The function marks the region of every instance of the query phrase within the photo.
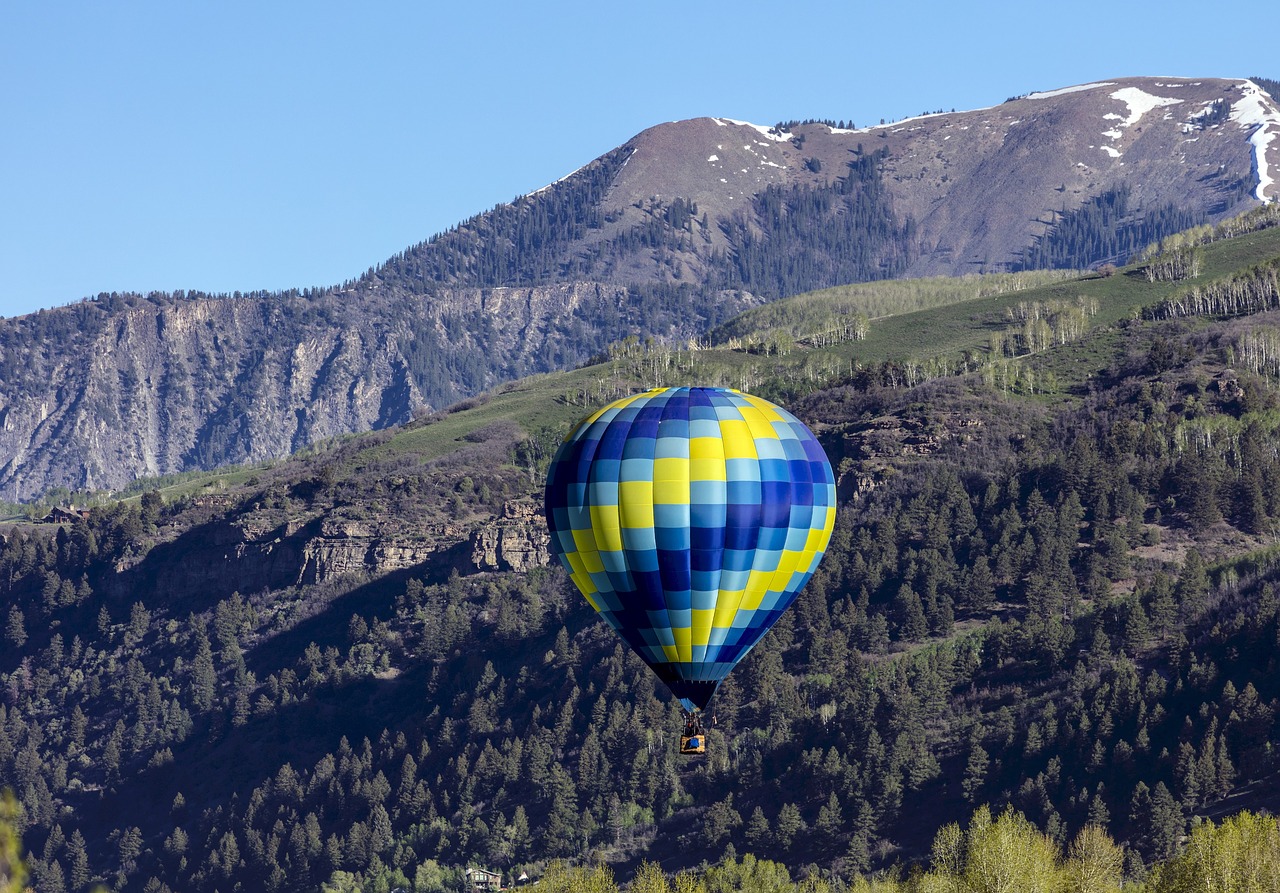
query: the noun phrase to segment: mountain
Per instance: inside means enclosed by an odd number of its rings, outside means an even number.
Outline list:
[[[523,379],[394,429],[326,442],[277,465],[194,475],[56,523],[9,523],[0,546],[0,784],[18,792],[35,888],[79,892],[100,879],[122,890],[452,889],[462,868],[480,864],[538,876],[551,858],[606,860],[626,880],[646,858],[674,872],[735,849],[832,877],[926,859],[936,830],[984,805],[1015,808],[1060,843],[1091,821],[1124,843],[1131,878],[1172,854],[1195,819],[1280,807],[1273,742],[1280,731],[1280,597],[1275,528],[1280,519],[1280,206],[1273,204],[1234,220],[1167,239],[1163,250],[1111,275],[1027,274],[873,283],[781,300],[729,321],[694,351],[630,340],[584,368]],[[829,553],[805,593],[720,690],[707,760],[680,761],[678,708],[549,562],[538,494],[551,450],[578,417],[634,389],[692,380],[746,387],[784,403],[812,426],[838,471],[839,517]],[[858,312],[866,318],[855,332],[830,327]]]
[[[0,323],[0,496],[26,501],[50,489],[116,489],[139,477],[273,459],[326,437],[398,424],[510,379],[578,365],[630,334],[678,342],[700,336],[745,308],[820,287],[895,277],[1118,263],[1171,232],[1206,223],[1275,198],[1280,106],[1252,80],[1131,78],[1020,96],[990,109],[934,114],[860,129],[837,122],[761,126],[712,117],[654,126],[555,184],[473,218],[337,288],[221,297],[196,293],[104,296]]]

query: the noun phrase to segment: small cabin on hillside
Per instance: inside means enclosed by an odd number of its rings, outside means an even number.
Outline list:
[[[478,868],[468,868],[465,873],[471,888],[479,893],[497,893],[501,888],[501,874]]]
[[[77,509],[73,504],[65,509],[57,506],[53,507],[49,514],[40,520],[46,523],[72,523],[77,520],[82,519],[88,519],[90,515],[90,511],[86,509]]]

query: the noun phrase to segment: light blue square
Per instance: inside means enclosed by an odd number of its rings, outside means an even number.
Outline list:
[[[687,437],[673,437],[663,436],[656,439],[655,458],[689,458],[689,441]]]
[[[758,459],[744,458],[726,459],[726,477],[728,481],[733,482],[745,481],[758,483],[761,479]]]
[[[651,481],[653,477],[653,459],[646,457],[626,458],[620,462],[619,480],[628,482],[637,481]]]
[[[619,486],[617,480],[593,480],[589,486],[589,500],[591,505],[600,506],[614,506],[618,505]]]
[[[773,439],[763,438],[757,438],[755,442],[757,453],[760,459],[786,459],[786,453],[781,441]]]

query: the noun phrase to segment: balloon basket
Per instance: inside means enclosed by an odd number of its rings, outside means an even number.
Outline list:
[[[700,733],[692,736],[681,736],[680,741],[680,753],[683,755],[697,756],[706,754],[706,736]]]
[[[702,727],[698,712],[687,714],[685,729],[680,738],[680,751],[681,755],[697,756],[706,754],[706,735]]]

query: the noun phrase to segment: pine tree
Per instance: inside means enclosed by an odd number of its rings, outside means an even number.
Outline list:
[[[1161,781],[1152,792],[1150,807],[1149,857],[1156,860],[1163,860],[1171,858],[1176,850],[1178,841],[1183,831],[1185,824],[1181,808],[1165,784]]]
[[[1203,559],[1197,550],[1191,549],[1187,554],[1175,588],[1175,594],[1180,607],[1181,616],[1184,621],[1196,618],[1205,610],[1209,585],[1207,570]]]
[[[704,843],[709,847],[717,847],[735,830],[743,825],[742,817],[733,807],[733,795],[730,793],[723,799],[716,802],[709,808],[704,816],[702,834]]]
[[[1175,777],[1179,788],[1180,800],[1184,808],[1188,810],[1194,810],[1200,801],[1200,787],[1197,770],[1197,759],[1194,749],[1189,742],[1184,741],[1180,744],[1175,772]]]
[[[21,649],[27,640],[28,636],[25,627],[25,620],[23,611],[14,603],[9,610],[5,638],[15,649]]]
[[[47,864],[42,872],[38,884],[38,889],[43,893],[67,893],[67,889],[63,867],[59,861],[55,860]]]
[[[69,875],[68,880],[71,891],[78,893],[86,887],[90,880],[86,843],[85,839],[78,828],[72,832],[67,844],[67,858],[69,866]]]
[[[894,599],[894,611],[901,637],[910,641],[920,641],[928,635],[928,624],[919,595],[907,584],[903,582]]]
[[[970,755],[967,763],[962,785],[963,796],[968,803],[976,803],[980,798],[982,789],[985,784],[989,763],[989,755],[976,738],[972,741]]]
[[[1101,795],[1101,784],[1098,790],[1088,804],[1087,823],[1104,829],[1110,824],[1110,813]]]
[[[212,706],[216,693],[217,679],[210,642],[202,627],[196,631],[196,655],[192,663],[190,691],[193,706],[199,711],[206,711]]]
[[[370,821],[370,848],[373,853],[379,856],[386,856],[394,845],[393,830],[390,817],[382,803],[378,802],[373,808]]]
[[[843,814],[840,801],[835,791],[831,791],[826,803],[820,808],[819,813],[813,828],[819,833],[824,841],[829,844],[834,844],[838,838],[843,826]]]
[[[787,801],[781,808],[775,823],[776,839],[779,847],[785,851],[790,849],[797,835],[801,833],[806,829],[806,825],[797,806],[793,803]]]
[[[560,856],[571,854],[575,851],[581,817],[576,790],[569,774],[558,764],[553,764],[550,771],[551,782],[547,792],[550,799],[550,812],[543,830],[544,845],[548,854]]]
[[[756,852],[763,851],[771,842],[772,830],[766,817],[760,806],[756,806],[752,813],[745,832],[747,844]]]

